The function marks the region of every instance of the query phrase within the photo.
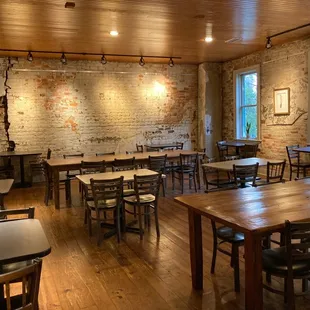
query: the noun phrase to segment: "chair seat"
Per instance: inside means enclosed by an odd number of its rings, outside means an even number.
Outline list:
[[[263,270],[272,274],[285,275],[287,274],[287,264],[285,256],[285,247],[281,247],[277,248],[263,250]],[[293,272],[294,276],[301,276],[305,275],[310,274],[310,260],[301,260],[293,263]]]
[[[116,206],[116,200],[114,199],[109,199],[105,200],[99,200],[98,207],[100,209],[115,208]],[[95,209],[95,204],[93,200],[89,200],[88,202],[87,200],[87,204],[91,209]]]
[[[194,172],[194,168],[190,166],[183,166],[183,170],[181,167],[177,167],[175,170],[176,172],[183,173],[181,172],[185,173],[189,173]]]
[[[155,201],[156,199],[156,197],[154,195],[150,194],[146,194],[144,195],[140,195],[140,203],[151,203]],[[135,204],[137,203],[137,199],[136,196],[129,196],[124,198],[124,201],[130,204]]]
[[[217,228],[217,237],[222,240],[232,243],[240,243],[244,242],[244,234],[239,232],[234,231],[232,228],[224,226]]]

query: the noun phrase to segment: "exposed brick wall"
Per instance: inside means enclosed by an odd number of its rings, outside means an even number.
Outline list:
[[[90,155],[99,152],[122,152],[134,150],[136,143],[142,144],[154,142],[175,141],[184,142],[187,149],[195,147],[197,136],[197,66],[191,65],[177,65],[170,69],[167,65],[148,64],[141,68],[137,63],[109,63],[104,66],[98,61],[69,61],[65,67],[57,60],[35,59],[32,64],[23,59],[19,59],[8,77],[11,88],[8,99],[9,103],[10,138],[16,142],[16,149],[31,150],[46,150],[49,146],[53,151],[53,156],[59,156],[65,153],[83,152]]]
[[[234,109],[233,86],[233,71],[239,69],[259,64],[261,68],[261,87],[260,91],[261,97],[261,138],[262,140],[260,156],[268,158],[286,158],[285,146],[298,143],[304,146],[307,142],[308,92],[308,57],[307,53],[310,47],[310,39],[306,39],[279,46],[235,60],[227,62],[223,64],[223,136],[224,139],[230,139],[234,138]],[[274,116],[273,89],[290,87],[290,115],[280,116]]]

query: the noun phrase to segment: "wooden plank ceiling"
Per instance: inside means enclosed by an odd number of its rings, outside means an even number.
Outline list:
[[[190,63],[200,63],[205,61],[220,62],[236,58],[264,48],[266,43],[266,36],[299,26],[310,22],[310,1],[306,0],[293,1],[289,0],[161,0],[154,1],[138,0],[108,0],[104,1],[94,0],[76,0],[74,9],[65,8],[65,1],[55,0],[0,0],[0,49],[9,49],[38,50],[90,53],[129,54],[167,56],[181,56],[182,59],[175,62]],[[302,29],[273,39],[273,45],[310,35],[310,27]],[[208,32],[212,32],[213,42],[207,44],[204,39]],[[109,35],[110,30],[117,30],[119,34],[116,38]],[[240,38],[236,43],[224,43],[231,38]],[[125,61],[132,60],[122,56],[113,60]],[[26,53],[11,53],[10,55],[23,56]],[[157,62],[167,62],[167,60],[155,60]],[[80,60],[87,56],[79,56]],[[33,53],[34,57],[40,55]],[[55,57],[59,55],[46,55]],[[73,58],[69,54],[67,58]],[[8,55],[6,51],[3,55]]]

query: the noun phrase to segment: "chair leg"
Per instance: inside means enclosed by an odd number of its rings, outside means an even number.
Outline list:
[[[143,238],[143,234],[142,221],[141,207],[139,204],[138,209],[138,214],[139,228],[140,240],[144,239]]]
[[[308,288],[308,279],[302,279],[302,292],[307,292]]]
[[[195,192],[197,192],[197,187],[195,175],[193,175],[193,180],[194,184]]]
[[[101,223],[98,219],[97,221],[97,246],[100,246],[101,236]]]
[[[218,247],[217,241],[217,237],[213,235],[213,252],[212,257],[211,270],[211,274],[214,274],[215,270],[216,259],[217,253],[217,245]]]
[[[121,206],[117,206],[116,215],[116,221],[117,235],[117,239],[118,243],[120,243],[121,235],[121,223],[120,225],[121,218],[120,214]]]
[[[155,204],[154,209],[155,221],[156,229],[157,237],[160,237],[160,230],[159,226],[158,211],[158,206],[156,205]]]
[[[180,175],[181,189],[182,195],[184,192],[184,177],[182,172]]]
[[[174,191],[175,187],[175,174],[174,176],[175,173],[172,169],[172,188]]]
[[[92,221],[91,214],[91,210],[87,209],[87,220],[88,228],[89,236],[92,236]]]
[[[126,212],[125,207],[125,203],[123,200],[122,205],[122,215],[121,213],[122,217],[122,229],[125,234],[126,230]]]
[[[239,267],[239,247],[235,245],[232,247],[234,248],[232,254],[234,257],[234,282],[235,292],[240,292],[240,284]]]
[[[290,167],[290,182],[292,179],[292,167]]]
[[[163,196],[164,198],[165,196],[165,187],[164,180],[162,177],[161,181]]]
[[[287,301],[288,309],[293,310],[295,310],[295,302],[294,289],[294,285],[293,280],[289,281],[286,277],[285,282],[286,280],[286,289]]]

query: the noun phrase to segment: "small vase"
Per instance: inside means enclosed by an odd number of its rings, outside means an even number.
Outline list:
[[[246,139],[250,139],[250,134],[248,132],[246,135]]]

